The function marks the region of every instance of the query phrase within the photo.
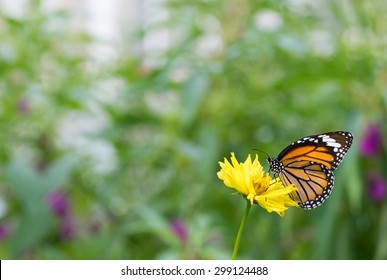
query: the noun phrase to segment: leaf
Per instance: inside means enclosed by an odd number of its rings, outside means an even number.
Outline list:
[[[72,156],[66,156],[59,159],[49,166],[48,170],[46,171],[44,179],[45,183],[44,185],[47,187],[47,190],[51,189],[49,188],[57,187],[65,185],[70,178],[73,172],[76,165],[76,158]]]
[[[380,217],[380,222],[377,240],[377,246],[376,250],[375,259],[385,260],[387,257],[387,237],[386,239],[387,233],[387,206],[386,204],[382,210]]]
[[[76,162],[74,157],[68,156],[59,159],[49,166],[46,171],[41,172],[36,169],[26,158],[16,154],[5,168],[5,174],[7,179],[11,184],[11,186],[24,206],[30,209],[35,207],[37,202],[41,200],[49,190],[63,186],[69,179],[73,171]]]
[[[205,93],[208,88],[209,84],[209,80],[208,76],[201,72],[197,72],[189,79],[187,81],[183,87],[182,92],[182,123],[184,127],[191,125],[195,118],[198,110],[200,106]]]
[[[7,180],[11,185],[12,190],[13,190],[23,205],[28,205],[30,200],[36,200],[41,194],[39,183],[39,179],[37,173],[25,159],[21,157],[15,156],[7,166],[5,166],[5,176]]]
[[[15,230],[11,240],[11,251],[15,258],[25,250],[35,245],[50,232],[51,225],[53,221],[53,215],[46,201],[46,196],[48,192],[54,188],[63,186],[70,178],[75,165],[75,158],[68,156],[59,159],[49,166],[47,171],[39,172],[27,158],[19,155],[15,155],[5,169],[5,175],[22,206],[22,212],[18,218]]]
[[[17,228],[15,230],[10,243],[11,245],[11,253],[14,257],[18,257],[21,253],[27,249],[32,247],[35,245],[46,236],[53,223],[53,217],[47,206],[43,204],[37,204],[37,207],[33,210],[28,212],[24,212],[20,218]]]

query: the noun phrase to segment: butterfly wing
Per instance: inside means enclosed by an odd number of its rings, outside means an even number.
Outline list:
[[[293,184],[298,189],[292,193],[291,196],[293,200],[299,203],[299,207],[307,209],[312,209],[322,204],[323,202],[330,194],[334,184],[334,173],[324,165],[307,161],[294,162],[288,166],[281,172],[279,174],[281,181],[286,185]]]
[[[294,142],[284,149],[277,158],[273,159],[269,158],[270,169],[279,175],[282,182],[286,185],[293,184],[298,190],[290,195],[294,200],[298,202],[301,208],[310,209],[317,207],[329,196],[334,184],[334,176],[333,171],[337,168],[352,144],[353,138],[352,133],[339,131],[340,132],[330,132],[317,135],[307,136]]]
[[[325,165],[329,169],[333,171],[338,167],[344,156],[348,152],[353,140],[353,135],[348,132],[338,131],[340,132],[330,132],[317,135],[307,136],[292,143],[281,152],[277,158],[285,167],[295,161],[307,161],[314,162]]]

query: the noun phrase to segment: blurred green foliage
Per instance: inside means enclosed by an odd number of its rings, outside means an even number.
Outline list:
[[[92,53],[97,40],[70,27],[71,14],[43,12],[39,1],[30,1],[23,17],[15,18],[0,11],[0,201],[4,209],[1,218],[0,258],[8,259],[230,259],[233,244],[246,203],[217,178],[218,162],[234,151],[240,161],[244,161],[253,148],[259,148],[274,156],[291,142],[306,135],[335,130],[349,130],[355,135],[355,143],[336,174],[336,185],[330,198],[320,207],[311,211],[290,208],[283,219],[256,206],[251,210],[238,253],[241,259],[387,259],[387,199],[376,201],[367,195],[366,169],[378,169],[387,178],[385,149],[375,158],[364,158],[358,151],[359,142],[367,123],[380,123],[382,134],[386,135],[387,86],[385,1],[203,1],[175,1],[165,1],[168,17],[137,29],[121,46],[115,46],[116,56],[107,62],[99,60]],[[147,37],[166,30],[171,33],[169,47],[141,51],[134,48]],[[49,200],[53,192],[59,194],[59,200]]]

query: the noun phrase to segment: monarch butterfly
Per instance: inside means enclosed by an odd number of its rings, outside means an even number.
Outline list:
[[[312,209],[322,204],[329,196],[334,185],[334,176],[333,171],[338,167],[344,156],[352,145],[353,137],[352,133],[341,131],[329,132],[316,135],[307,136],[292,143],[288,146],[275,158],[268,157],[267,160],[270,166],[270,170],[278,175],[283,184],[287,185],[292,184],[298,189],[290,195],[299,205],[299,207],[306,209]]]

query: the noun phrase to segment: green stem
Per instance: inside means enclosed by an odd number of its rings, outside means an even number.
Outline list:
[[[249,213],[250,207],[251,209],[251,204],[249,200],[247,200],[247,203],[243,218],[242,219],[238,233],[235,241],[234,248],[232,256],[232,260],[236,260],[237,255],[240,241],[245,225],[246,220]]]

